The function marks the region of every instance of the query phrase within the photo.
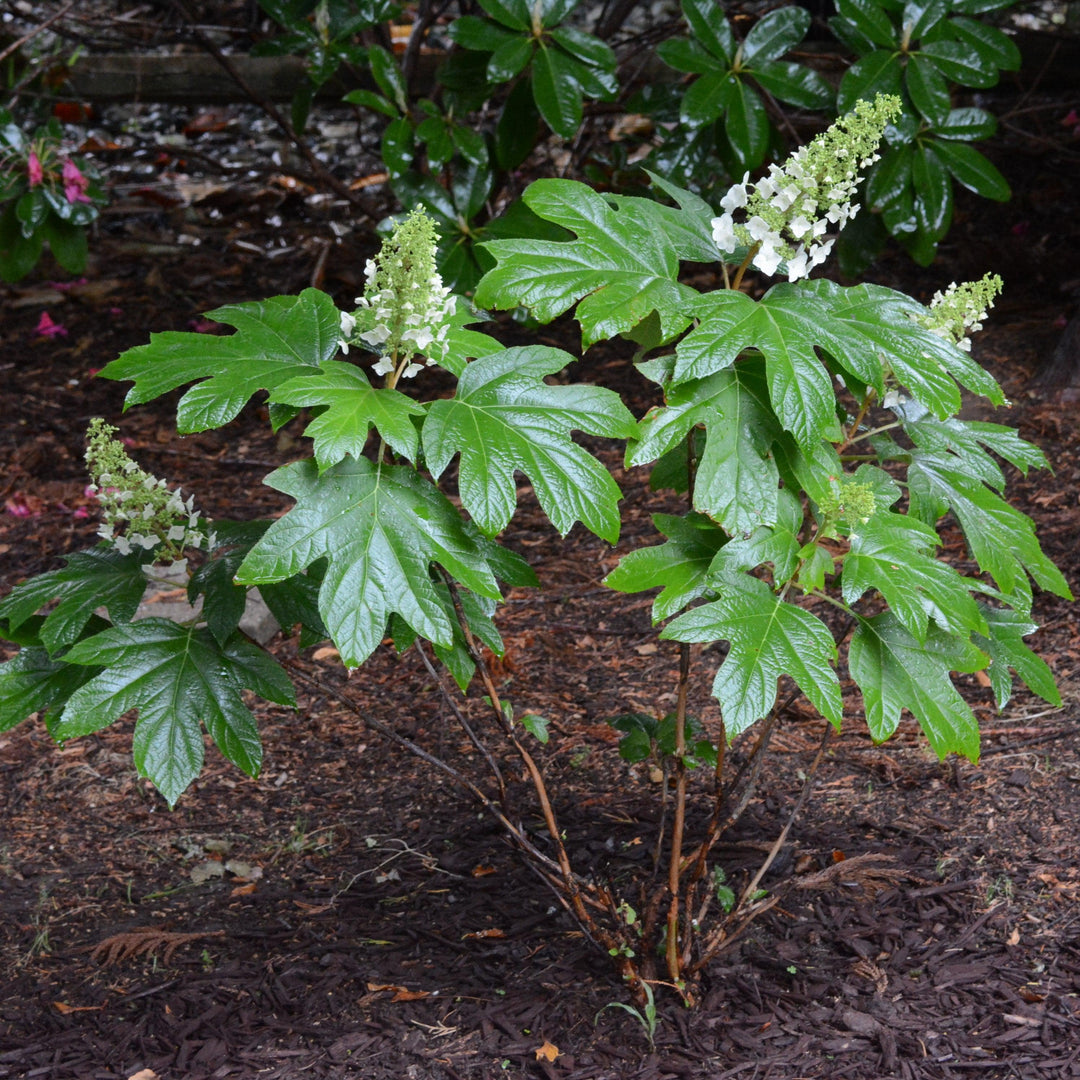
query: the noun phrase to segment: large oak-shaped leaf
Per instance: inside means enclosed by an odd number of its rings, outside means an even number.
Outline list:
[[[1013,686],[1012,669],[1031,690],[1052,705],[1061,706],[1061,698],[1050,667],[1023,642],[1023,637],[1035,632],[1039,628],[1014,610],[979,604],[987,625],[987,636],[975,635],[972,641],[991,657],[991,662],[987,670],[998,709],[1002,710],[1011,698]]]
[[[76,641],[98,607],[106,607],[113,622],[127,622],[133,617],[147,586],[141,554],[122,555],[113,548],[99,548],[67,555],[65,568],[38,575],[19,585],[0,602],[0,619],[7,619],[13,631],[52,600],[59,601],[45,618],[39,632],[41,641],[51,653]]]
[[[315,459],[322,471],[348,455],[358,459],[362,454],[372,425],[383,440],[406,459],[415,460],[418,446],[418,430],[411,417],[424,414],[423,407],[396,389],[372,387],[366,373],[354,364],[331,360],[323,363],[319,374],[307,374],[289,380],[272,391],[270,400],[276,403],[307,407],[320,406],[325,409],[308,424],[304,434],[313,440]]]
[[[918,641],[925,641],[931,617],[943,628],[966,637],[973,631],[986,631],[985,623],[970,590],[970,584],[952,567],[928,554],[939,542],[936,532],[916,519],[887,512],[877,512],[850,535],[851,548],[843,564],[843,597],[848,604],[854,603],[870,588],[878,589],[898,619]]]
[[[330,297],[316,289],[307,289],[297,296],[280,296],[261,301],[224,306],[208,313],[208,318],[235,327],[238,332],[227,337],[178,331],[151,335],[151,343],[128,350],[101,370],[102,377],[135,382],[125,399],[125,407],[146,402],[187,383],[198,382],[180,400],[177,409],[177,427],[182,434],[220,426],[234,419],[246,402],[260,389],[270,390],[286,380],[304,373],[318,374],[319,365],[336,354],[341,336],[340,314]]]
[[[497,266],[486,274],[477,287],[475,299],[478,305],[505,308],[524,306],[545,323],[578,304],[576,316],[581,325],[584,345],[628,332],[656,310],[666,340],[670,340],[690,323],[687,305],[698,293],[678,281],[680,258],[697,258],[696,254],[679,251],[664,225],[672,210],[646,199],[600,195],[581,182],[548,178],[532,183],[522,198],[536,215],[572,231],[576,239],[564,242],[528,238],[492,240],[482,246],[497,259]]]
[[[249,585],[286,580],[322,557],[328,560],[319,595],[319,611],[347,667],[361,664],[382,641],[390,612],[398,612],[421,636],[449,648],[453,640],[453,628],[432,582],[430,566],[437,562],[466,587],[483,596],[499,599],[499,589],[483,548],[468,531],[455,508],[436,487],[407,466],[376,465],[365,459],[348,459],[320,474],[313,460],[298,461],[275,471],[264,482],[296,499],[296,506],[272,525],[245,558],[237,574],[237,582]]]
[[[776,415],[806,448],[835,425],[835,392],[819,353],[827,354],[864,383],[881,391],[887,364],[915,396],[943,418],[959,409],[960,395],[952,374],[967,386],[999,403],[1003,397],[995,381],[958,349],[925,329],[914,317],[926,310],[902,294],[879,286],[861,285],[847,289],[824,279],[773,286],[759,302],[737,291],[721,290],[699,298],[694,309],[701,321],[678,345],[674,376],[676,383],[700,378],[729,367],[746,348],[756,348],[764,355],[769,393]]]
[[[719,701],[728,736],[734,736],[768,714],[775,704],[778,678],[785,673],[792,677],[816,708],[838,728],[843,720],[840,682],[832,665],[838,655],[831,633],[818,617],[781,599],[761,580],[742,574],[724,574],[713,580],[721,598],[680,615],[662,631],[661,637],[682,641],[710,643],[728,639],[730,650],[717,673],[712,691]]]
[[[972,672],[984,668],[989,658],[969,643],[933,629],[924,643],[917,640],[890,611],[869,619],[860,619],[849,648],[849,668],[863,695],[867,722],[874,741],[881,742],[892,736],[905,708],[914,715],[940,759],[953,751],[975,761],[979,754],[978,721],[949,678],[950,671]]]
[[[779,473],[771,448],[780,431],[770,409],[761,363],[748,360],[736,368],[681,384],[668,391],[666,405],[649,413],[640,424],[637,442],[628,450],[627,465],[635,466],[657,459],[683,441],[693,427],[703,425],[707,440],[695,475],[694,508],[712,517],[731,534],[749,533],[758,526],[775,524]]]
[[[261,762],[261,746],[255,721],[240,694],[245,687],[278,704],[295,705],[292,686],[280,668],[263,651],[238,634],[220,646],[208,629],[181,625],[163,618],[151,618],[108,629],[75,645],[63,658],[69,664],[99,666],[106,668],[71,695],[51,733],[61,740],[96,732],[132,709],[139,710],[133,746],[136,769],[153,782],[171,806],[203,768],[203,724],[224,756],[249,775],[257,776]]]
[[[461,453],[459,492],[465,506],[480,529],[492,535],[506,527],[517,503],[516,470],[527,475],[547,516],[563,536],[578,520],[598,536],[615,543],[620,523],[617,505],[621,493],[605,467],[569,437],[574,429],[609,438],[627,438],[636,433],[635,421],[614,391],[587,385],[551,386],[542,377],[561,371],[573,358],[560,350],[537,345],[510,349],[478,359],[462,373],[454,398],[431,402],[422,435],[425,460],[437,480],[455,453]]]

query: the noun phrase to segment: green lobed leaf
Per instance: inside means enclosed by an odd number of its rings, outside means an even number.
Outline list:
[[[133,708],[139,711],[134,738],[134,759],[140,774],[149,777],[171,806],[202,769],[203,755],[201,724],[205,725],[223,755],[252,777],[257,775],[261,764],[261,746],[254,718],[240,695],[245,687],[278,704],[296,706],[292,688],[284,673],[267,654],[237,634],[220,646],[208,630],[181,626],[167,619],[151,618],[107,630],[75,645],[65,658],[70,663],[106,668],[70,696],[54,729],[54,738],[65,739],[96,732]]]
[[[768,401],[762,363],[746,361],[734,368],[679,385],[668,391],[666,406],[647,415],[640,424],[637,441],[627,449],[627,466],[635,466],[651,462],[684,441],[692,429],[702,424],[706,431],[705,447],[697,466],[694,491],[694,507],[720,523],[731,534],[749,533],[761,524],[775,524],[779,473],[770,449],[779,432]]]
[[[652,621],[657,623],[671,616],[691,602],[711,591],[708,580],[709,566],[728,538],[726,534],[704,515],[692,512],[683,517],[661,514],[653,514],[653,522],[658,531],[669,539],[663,544],[637,549],[622,557],[617,567],[604,578],[603,585],[620,592],[635,593],[658,587],[663,588],[652,606]]]
[[[8,620],[13,631],[54,599],[59,602],[45,617],[39,631],[41,641],[51,654],[75,642],[99,606],[107,608],[112,622],[128,622],[133,618],[147,586],[142,553],[121,554],[109,545],[65,556],[66,567],[38,575],[17,586],[0,601],[0,619]]]
[[[411,461],[415,461],[419,445],[418,431],[412,417],[424,414],[424,407],[396,389],[372,387],[365,372],[354,364],[332,360],[322,363],[320,374],[300,376],[281,384],[272,391],[270,400],[277,403],[308,407],[317,406],[325,409],[306,426],[305,435],[313,440],[315,459],[321,472],[350,455],[356,459],[362,456],[371,427],[375,427],[379,435],[394,451]]]
[[[270,390],[293,376],[317,373],[321,363],[333,357],[338,350],[340,337],[340,314],[330,297],[316,289],[306,289],[298,296],[280,296],[263,301],[223,306],[206,314],[209,319],[235,327],[238,332],[228,337],[184,332],[168,332],[151,335],[151,343],[129,349],[100,372],[103,378],[134,381],[125,399],[125,408],[144,403],[187,383],[197,382],[180,400],[177,410],[177,429],[183,434],[220,426],[235,418],[249,398],[260,389]]]
[[[964,645],[936,630],[921,644],[890,611],[870,619],[860,618],[849,648],[848,662],[851,675],[862,691],[870,734],[877,743],[887,740],[894,733],[905,708],[915,717],[940,759],[952,751],[977,762],[979,754],[978,721],[949,678],[950,670],[970,672],[984,668],[989,659],[973,645]]]
[[[1060,706],[1062,702],[1051,668],[1024,643],[1022,638],[1034,632],[1039,628],[1017,612],[1008,609],[979,604],[987,626],[987,636],[977,635],[973,637],[973,643],[990,656],[991,661],[987,670],[998,710],[1001,711],[1012,697],[1013,681],[1010,672],[1011,668],[1032,691],[1053,706]]]
[[[659,313],[666,341],[685,329],[691,318],[683,310],[698,294],[678,281],[679,253],[665,234],[663,209],[650,199],[605,197],[583,184],[569,180],[547,179],[533,182],[522,199],[538,217],[568,229],[577,238],[566,242],[524,238],[489,241],[482,246],[497,259],[497,265],[478,284],[475,297],[478,306],[504,308],[527,307],[540,322],[547,322],[576,305],[585,345],[630,331],[653,311]]]
[[[743,65],[754,68],[755,63],[776,60],[802,41],[810,25],[810,12],[805,8],[794,5],[776,8],[757,21],[746,36],[741,47]]]
[[[1025,576],[1025,569],[1042,588],[1066,598],[1071,598],[1071,593],[1061,573],[1040,549],[1032,520],[1007,503],[978,480],[960,471],[958,459],[941,454],[917,452],[913,455],[907,477],[913,496],[950,505],[960,522],[972,555],[982,570],[990,574],[1012,604],[1025,612],[1030,608],[1030,587]]]
[[[876,589],[884,598],[900,623],[920,642],[926,641],[930,618],[944,629],[965,636],[985,630],[985,624],[970,590],[970,584],[952,567],[930,554],[939,542],[934,530],[916,519],[898,514],[878,511],[850,533],[851,547],[843,563],[842,584],[844,601],[853,605],[868,589]]]
[[[46,714],[46,719],[53,716],[79,688],[100,673],[100,667],[84,667],[71,664],[62,659],[52,659],[44,648],[24,647],[12,659],[0,664],[0,732],[7,731],[35,713]]]
[[[718,552],[709,568],[710,575],[752,570],[765,563],[773,563],[773,584],[776,589],[791,578],[797,569],[800,556],[799,532],[803,524],[804,516],[801,501],[786,487],[778,490],[776,524],[760,525],[751,532],[736,536]]]
[[[542,346],[526,346],[491,354],[469,365],[460,378],[454,398],[431,402],[423,429],[424,457],[433,476],[438,479],[455,453],[461,453],[458,487],[462,502],[480,529],[492,535],[504,529],[517,505],[515,470],[527,475],[547,516],[563,536],[578,520],[597,535],[614,543],[619,533],[618,499],[622,496],[607,469],[569,437],[572,429],[611,438],[628,438],[636,432],[635,422],[615,392],[594,386],[549,386],[542,377],[561,371],[574,358],[560,350]]]
[[[832,665],[838,653],[830,631],[820,619],[803,609],[779,599],[764,582],[746,575],[725,575],[716,580],[721,599],[693,609],[677,617],[660,633],[662,638],[691,642],[730,641],[730,649],[716,676],[712,690],[719,702],[728,736],[732,738],[769,713],[775,704],[778,678],[784,673],[792,677],[816,708],[839,729],[843,708],[839,679]]]
[[[498,600],[500,593],[489,563],[447,497],[411,468],[347,459],[320,474],[310,459],[293,463],[271,473],[264,483],[295,498],[297,504],[271,527],[249,553],[237,573],[237,582],[248,585],[284,581],[322,557],[329,561],[319,595],[319,611],[346,666],[357,666],[381,643],[390,612],[396,612],[429,641],[449,647],[453,639],[452,626],[436,594],[429,567],[436,562],[472,591]]]

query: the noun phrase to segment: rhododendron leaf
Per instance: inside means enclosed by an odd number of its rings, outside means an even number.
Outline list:
[[[423,455],[432,474],[438,480],[455,453],[461,454],[458,488],[463,504],[479,528],[490,535],[499,532],[509,521],[517,504],[516,470],[527,475],[548,518],[564,536],[578,520],[599,537],[616,542],[620,524],[617,504],[621,494],[606,467],[570,439],[573,430],[611,438],[625,438],[637,432],[634,420],[615,392],[587,385],[551,386],[543,378],[561,370],[574,359],[562,350],[541,346],[511,348],[476,360],[462,373],[454,397],[431,402],[423,428]]]
[[[833,665],[838,653],[829,629],[818,617],[776,596],[765,582],[744,574],[724,574],[713,580],[721,598],[681,614],[661,632],[661,637],[687,642],[730,641],[730,649],[715,678],[712,691],[719,701],[728,737],[733,737],[769,713],[776,702],[778,678],[785,673],[792,677],[816,708],[839,729],[842,719],[841,687]]]
[[[341,336],[340,314],[330,297],[316,289],[307,289],[297,296],[278,296],[264,301],[228,305],[207,313],[209,319],[236,327],[236,334],[222,336],[184,332],[168,332],[151,335],[151,343],[128,350],[101,370],[102,377],[135,382],[125,398],[125,408],[146,402],[187,383],[197,382],[180,400],[177,409],[177,428],[182,434],[221,426],[235,418],[248,400],[259,390],[271,390],[288,379],[305,373],[318,374],[319,366],[337,353]]]
[[[653,514],[653,522],[658,531],[669,538],[666,543],[637,549],[622,557],[617,567],[607,575],[603,582],[607,587],[623,592],[634,593],[657,587],[664,589],[653,603],[652,616],[654,624],[669,617],[695,599],[710,592],[708,573],[712,561],[727,539],[726,534],[704,515],[691,513],[683,517],[661,514]]]
[[[65,568],[40,574],[19,585],[0,601],[0,619],[8,620],[12,629],[16,629],[52,600],[59,602],[46,616],[39,632],[41,640],[51,655],[77,640],[97,608],[106,607],[113,622],[126,622],[132,619],[146,589],[148,579],[143,571],[144,556],[142,552],[123,555],[111,547],[101,547],[66,556]]]
[[[106,630],[75,645],[63,658],[69,663],[105,668],[71,695],[51,733],[61,740],[97,732],[130,710],[138,710],[133,746],[135,764],[140,774],[150,778],[171,807],[200,771],[203,761],[203,724],[224,756],[249,775],[257,776],[263,755],[255,721],[241,694],[246,688],[277,704],[295,706],[293,689],[286,675],[268,655],[239,634],[220,645],[208,629],[180,625],[164,618],[150,618]]]
[[[654,311],[658,312],[666,341],[685,329],[691,318],[684,310],[698,293],[678,281],[680,258],[696,258],[696,250],[684,254],[667,234],[662,207],[648,199],[603,195],[574,180],[546,179],[533,182],[522,197],[536,215],[572,231],[576,238],[565,242],[530,238],[490,240],[482,246],[496,258],[497,265],[477,285],[476,301],[478,305],[506,308],[524,306],[541,322],[547,322],[577,305],[576,317],[581,325],[584,345],[630,331]]]
[[[969,672],[983,669],[989,658],[975,647],[934,629],[923,643],[913,636],[890,611],[869,619],[860,618],[849,648],[849,670],[863,693],[867,723],[874,741],[883,742],[894,733],[905,708],[916,718],[940,759],[954,751],[976,762],[979,755],[978,722],[950,679],[950,670]]]
[[[271,391],[271,401],[304,407],[321,406],[325,409],[308,424],[304,434],[313,440],[315,458],[321,472],[349,455],[357,459],[362,455],[372,426],[392,449],[409,460],[415,460],[419,443],[418,430],[411,417],[424,414],[424,407],[396,389],[372,387],[366,373],[355,364],[332,360],[322,363],[320,373],[304,375],[289,380]]]
[[[298,461],[273,472],[264,482],[296,499],[296,506],[272,525],[247,555],[237,574],[237,582],[250,585],[287,580],[320,558],[328,560],[319,595],[320,614],[346,666],[357,666],[382,642],[390,612],[398,612],[420,635],[444,647],[452,646],[453,624],[439,599],[429,569],[437,563],[470,590],[497,600],[501,594],[482,545],[472,536],[448,498],[410,467],[347,459],[321,473],[312,460]]]

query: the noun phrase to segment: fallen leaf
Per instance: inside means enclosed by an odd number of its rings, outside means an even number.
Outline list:
[[[546,1059],[549,1062],[553,1062],[560,1056],[560,1052],[556,1046],[545,1040],[542,1046],[535,1049],[536,1060]]]
[[[326,904],[318,905],[306,903],[298,900],[293,900],[294,905],[306,914],[313,915],[321,914],[331,910],[333,906],[332,904]]]
[[[494,866],[481,864],[473,868],[471,875],[476,878],[493,875],[497,872]]]
[[[158,1074],[151,1069],[147,1068],[138,1071],[126,1079],[128,1080],[159,1080]]]
[[[235,887],[230,891],[230,898],[251,895],[257,890],[257,882],[252,881],[247,884]]]
[[[313,660],[334,660],[339,659],[340,655],[337,649],[331,646],[326,646],[316,649],[312,656]]]
[[[473,932],[468,932],[463,935],[463,940],[494,939],[506,938],[506,931],[496,928],[492,928]]]
[[[53,1005],[61,1014],[66,1015],[77,1012],[92,1011],[99,1011],[105,1007],[103,1005],[93,1006],[74,1006],[58,1001],[54,1001]]]
[[[1017,925],[1010,933],[1006,941],[1007,945],[1014,946],[1020,942],[1020,931]]]
[[[426,991],[412,991],[405,989],[400,989],[391,999],[391,1003],[400,1002],[406,1002],[425,999],[431,994]]]

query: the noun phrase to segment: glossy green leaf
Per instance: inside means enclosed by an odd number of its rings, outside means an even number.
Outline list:
[[[415,152],[415,132],[411,121],[406,117],[398,117],[390,122],[384,130],[381,139],[381,157],[392,177],[398,176],[411,169]]]
[[[918,41],[929,31],[949,14],[949,6],[946,0],[907,0],[903,7],[901,22],[902,33],[908,41]]]
[[[523,36],[513,36],[504,41],[493,53],[488,62],[487,71],[488,78],[493,82],[507,82],[515,78],[531,62],[535,49],[535,44],[532,38]]]
[[[991,662],[987,670],[998,710],[1002,710],[1012,697],[1013,685],[1011,668],[1033,692],[1053,706],[1060,706],[1062,702],[1051,668],[1023,642],[1023,637],[1035,632],[1038,627],[1016,612],[1009,609],[980,605],[987,625],[987,636],[975,635],[972,642],[991,657]]]
[[[775,704],[779,676],[789,674],[816,708],[839,729],[843,712],[840,684],[833,666],[838,652],[829,629],[818,617],[777,597],[764,582],[746,575],[724,575],[717,583],[720,599],[693,609],[677,617],[661,633],[661,638],[708,643],[727,639],[731,646],[716,676],[712,691],[719,701],[728,737],[733,737],[767,715]]]
[[[844,114],[852,110],[858,100],[873,100],[877,94],[902,95],[902,81],[903,71],[899,53],[881,50],[877,50],[860,59],[846,72],[841,80],[837,98],[837,111]]]
[[[850,22],[867,38],[883,48],[895,48],[899,43],[896,27],[882,6],[874,0],[836,0],[837,14]]]
[[[579,81],[575,77],[571,60],[561,50],[542,43],[533,58],[532,69],[533,95],[539,112],[552,131],[566,139],[574,138],[581,124],[583,113],[582,93]]]
[[[905,73],[905,80],[908,93],[915,106],[925,119],[933,126],[943,123],[951,111],[950,95],[947,81],[936,66],[920,54],[916,53],[911,55]]]
[[[718,552],[709,569],[710,575],[752,570],[766,563],[773,564],[773,583],[775,588],[789,580],[796,571],[800,553],[799,532],[803,524],[804,516],[801,501],[788,488],[781,488],[777,491],[775,524],[760,525],[751,532],[736,536]]]
[[[100,372],[103,378],[134,381],[125,399],[125,408],[144,403],[187,383],[197,382],[180,400],[177,409],[177,426],[181,434],[221,426],[235,418],[249,398],[259,390],[270,390],[290,378],[306,373],[317,374],[320,364],[337,354],[341,334],[340,313],[329,296],[315,289],[306,289],[298,296],[279,296],[264,301],[228,305],[207,313],[209,319],[236,327],[237,333],[225,336],[180,332],[153,333],[149,344],[129,349]]]
[[[627,466],[640,465],[656,459],[684,441],[694,426],[704,425],[707,440],[695,474],[694,507],[720,523],[731,535],[752,532],[758,525],[775,523],[779,474],[770,448],[779,431],[766,394],[762,363],[745,361],[736,367],[680,384],[667,392],[667,406],[649,413],[641,423],[637,442],[628,447]]]
[[[695,80],[684,94],[680,110],[680,122],[690,127],[697,127],[713,122],[726,110],[737,90],[737,79],[726,72],[719,71],[708,73]]]
[[[950,174],[935,152],[931,143],[921,143],[916,147],[912,160],[912,181],[916,195],[915,212],[920,229],[935,241],[946,233],[951,223],[953,207],[952,184]]]
[[[391,118],[397,118],[399,114],[397,107],[387,98],[370,90],[358,89],[349,92],[342,100],[347,103],[354,104],[378,112]]]
[[[395,104],[400,114],[407,114],[409,106],[408,91],[397,62],[391,53],[376,44],[368,50],[368,59],[372,75],[383,94]]]
[[[295,705],[292,687],[282,671],[267,654],[237,634],[220,646],[207,629],[181,626],[167,619],[152,618],[109,629],[75,645],[65,658],[70,663],[106,668],[70,696],[54,729],[55,738],[66,739],[96,732],[132,709],[139,711],[134,737],[134,761],[140,774],[149,777],[171,806],[202,769],[203,758],[202,723],[226,758],[253,777],[258,774],[263,754],[254,718],[241,697],[244,687],[282,705]]]
[[[1003,202],[1012,197],[1008,183],[997,168],[983,155],[972,147],[961,142],[938,140],[933,143],[935,151],[956,180],[965,187],[984,197]]]
[[[685,38],[669,38],[659,44],[656,50],[657,55],[667,64],[676,70],[687,73],[702,75],[712,73],[723,75],[729,71],[728,62],[710,54],[697,40]]]
[[[710,592],[708,573],[714,557],[727,540],[726,534],[707,516],[693,512],[683,517],[661,514],[653,514],[653,522],[658,531],[669,539],[663,544],[637,549],[622,557],[617,567],[604,578],[603,585],[621,592],[634,593],[658,587],[663,589],[652,605],[652,620],[656,623],[668,618],[696,599]]]
[[[997,83],[999,76],[998,68],[992,60],[984,58],[967,43],[945,40],[924,42],[919,51],[922,56],[932,62],[946,78],[962,86],[978,88],[989,88]]]
[[[582,327],[584,345],[630,331],[653,311],[658,311],[667,341],[681,331],[691,320],[684,310],[698,293],[678,282],[679,254],[664,233],[662,207],[646,199],[606,197],[575,181],[547,179],[534,182],[524,193],[524,201],[540,218],[568,229],[577,238],[568,242],[529,239],[488,241],[484,246],[498,261],[477,286],[475,301],[482,307],[527,307],[540,322],[547,322],[578,304],[576,315]]]
[[[755,169],[764,159],[768,149],[771,129],[764,103],[758,93],[745,80],[732,78],[733,84],[725,115],[724,128],[739,167],[745,170]]]
[[[804,108],[818,110],[830,109],[836,93],[822,75],[813,69],[793,62],[777,61],[758,61],[753,68],[746,71],[760,86],[779,100]]]
[[[500,167],[507,170],[516,168],[525,161],[534,148],[540,119],[532,93],[531,80],[521,80],[511,89],[500,113],[495,132],[495,156]]]
[[[754,67],[765,61],[776,60],[802,41],[810,25],[810,12],[805,8],[793,5],[776,8],[758,20],[746,36],[741,47],[743,66]]]
[[[365,372],[356,365],[340,361],[325,361],[319,374],[300,376],[279,385],[270,396],[274,402],[307,407],[317,406],[325,410],[307,424],[305,435],[313,440],[315,458],[321,472],[348,455],[358,459],[362,454],[371,428],[375,427],[380,437],[396,452],[411,461],[415,461],[419,442],[418,432],[412,417],[424,414],[423,407],[396,389],[372,387]]]
[[[980,108],[968,107],[951,110],[942,122],[934,125],[933,133],[940,138],[954,140],[977,141],[991,137],[997,131],[997,120],[992,114]]]
[[[869,206],[879,209],[894,202],[910,189],[911,181],[911,166],[914,149],[910,144],[885,150],[869,172],[866,184],[866,196]]]
[[[617,62],[616,55],[610,47],[598,38],[569,26],[560,26],[549,29],[549,37],[570,54],[586,65],[614,73]]]
[[[905,708],[915,717],[940,759],[952,751],[977,762],[979,754],[979,734],[977,720],[951,681],[950,670],[975,671],[985,666],[988,658],[973,646],[962,656],[950,655],[950,650],[939,648],[943,635],[937,631],[922,644],[888,611],[871,619],[860,619],[849,648],[849,668],[863,695],[867,722],[873,739],[880,743],[893,735]]]
[[[426,639],[448,647],[454,638],[451,623],[436,595],[429,568],[437,562],[465,586],[482,595],[499,599],[498,585],[479,544],[469,534],[454,506],[428,481],[407,466],[375,465],[365,459],[345,460],[320,475],[313,460],[295,462],[271,473],[264,483],[296,499],[296,506],[274,524],[246,557],[237,574],[238,583],[249,585],[280,581],[292,577],[319,558],[329,560],[320,590],[319,611],[346,666],[357,666],[381,643],[389,614],[396,611]]]
[[[714,0],[682,0],[682,10],[692,32],[691,37],[716,57],[730,64],[735,54],[735,42],[724,8]]]
[[[18,585],[0,601],[0,619],[8,620],[13,631],[52,601],[59,601],[45,617],[39,632],[41,641],[52,654],[77,640],[98,607],[107,608],[112,622],[128,622],[133,618],[147,586],[142,553],[123,555],[111,547],[102,547],[67,555],[65,568],[40,574]]]
[[[12,659],[0,664],[0,732],[7,731],[35,713],[44,714],[47,720],[53,720],[57,712],[77,690],[100,672],[101,667],[86,667],[70,664],[61,659],[52,659],[43,647],[23,647]]]
[[[460,378],[454,398],[431,402],[423,429],[425,462],[437,480],[456,452],[461,454],[458,488],[463,504],[481,530],[492,535],[505,528],[517,506],[516,470],[527,475],[548,518],[564,536],[578,520],[595,534],[614,543],[619,531],[618,501],[622,495],[607,469],[569,437],[573,429],[611,438],[626,438],[637,432],[634,419],[613,391],[587,385],[553,386],[542,381],[574,360],[569,354],[544,346],[527,346],[492,354],[470,364]]]
[[[1012,39],[996,27],[962,16],[957,16],[948,21],[951,32],[964,44],[979,55],[984,62],[991,63],[1002,70],[1013,71],[1020,69],[1022,59],[1019,48]]]
[[[509,41],[519,39],[521,34],[513,32],[525,27],[509,29],[490,20],[471,15],[464,15],[454,20],[447,29],[448,36],[459,45],[468,49],[487,52],[494,52]]]

